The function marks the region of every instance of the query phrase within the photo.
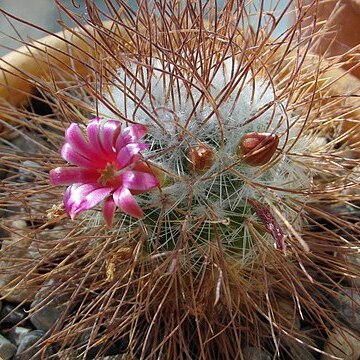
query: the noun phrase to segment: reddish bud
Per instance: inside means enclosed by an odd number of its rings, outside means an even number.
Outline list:
[[[205,145],[200,145],[189,149],[188,155],[188,159],[190,167],[193,172],[202,172],[207,170],[213,165],[214,161],[214,152],[209,146]]]
[[[243,135],[239,143],[239,155],[242,155],[245,163],[252,166],[260,166],[265,164],[269,162],[274,154],[278,146],[279,140],[278,136],[276,134],[266,133],[261,133],[254,132]]]

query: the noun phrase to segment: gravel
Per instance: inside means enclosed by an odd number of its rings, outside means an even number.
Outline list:
[[[16,351],[17,349],[15,345],[13,344],[7,339],[4,336],[0,335],[0,359],[5,360],[7,360],[11,358]]]
[[[0,313],[0,324],[4,323],[12,326],[17,324],[24,320],[27,315],[23,310],[23,309],[19,308],[14,305],[10,304],[6,304],[3,308]]]
[[[39,350],[38,346],[34,346],[37,342],[43,338],[45,334],[45,332],[40,330],[34,330],[24,335],[21,340],[17,349],[15,359],[18,360],[28,359],[35,355]],[[47,358],[49,356],[54,354],[54,352],[51,348],[47,348],[46,354],[41,354],[41,356],[39,356],[39,360],[43,355],[43,358]]]

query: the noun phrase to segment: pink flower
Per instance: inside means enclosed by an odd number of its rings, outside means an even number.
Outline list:
[[[64,196],[65,211],[74,219],[81,212],[91,209],[104,200],[103,213],[106,223],[110,226],[117,206],[125,213],[140,219],[144,215],[133,195],[148,191],[158,186],[158,182],[148,165],[142,159],[140,152],[149,146],[139,140],[147,133],[147,128],[142,125],[131,125],[121,130],[121,122],[113,120],[105,121],[95,118],[88,123],[85,137],[78,124],[72,123],[65,132],[65,143],[62,148],[61,156],[75,167],[59,167],[50,171],[50,182],[54,185],[71,185],[66,190]]]

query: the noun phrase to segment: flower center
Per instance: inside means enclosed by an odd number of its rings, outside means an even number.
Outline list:
[[[97,171],[100,173],[100,177],[98,178],[98,182],[100,182],[104,187],[109,182],[116,179],[118,175],[118,170],[114,163],[107,163],[105,168]]]

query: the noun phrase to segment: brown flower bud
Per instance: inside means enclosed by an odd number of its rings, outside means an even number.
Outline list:
[[[187,158],[188,158],[190,169],[194,172],[203,172],[207,170],[211,167],[214,162],[214,151],[208,146],[203,144],[198,146],[190,148],[188,154]]]
[[[269,162],[274,154],[278,146],[279,140],[278,136],[276,134],[266,133],[261,133],[254,132],[243,135],[239,143],[239,155],[243,156],[243,159],[246,164],[253,166],[260,166],[265,164]]]

